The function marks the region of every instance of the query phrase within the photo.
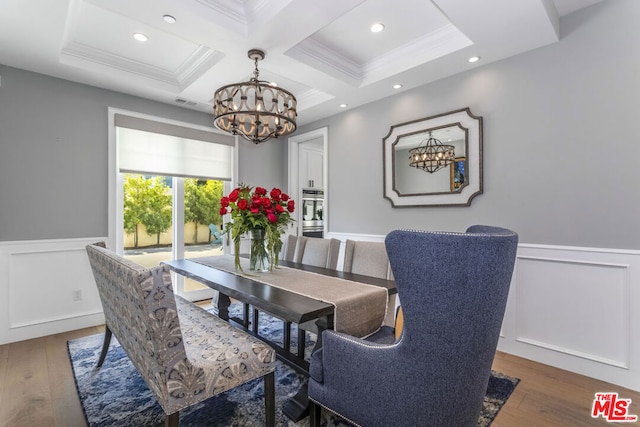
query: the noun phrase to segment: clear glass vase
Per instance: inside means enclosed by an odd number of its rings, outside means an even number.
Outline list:
[[[265,230],[261,229],[256,229],[251,231],[250,263],[249,267],[250,271],[265,272],[270,270],[269,256],[266,244],[266,237]]]

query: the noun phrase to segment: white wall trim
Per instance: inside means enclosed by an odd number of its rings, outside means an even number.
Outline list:
[[[58,239],[0,242],[0,344],[24,340],[97,325],[105,323],[102,308],[85,251],[85,246],[100,241],[106,241],[106,237]],[[79,291],[82,298],[78,301],[74,301],[74,293]]]
[[[640,251],[622,249],[520,244],[498,350],[632,389],[640,391],[640,367],[634,362],[640,359]]]
[[[517,246],[520,248],[525,248],[535,250],[535,249],[561,251],[594,253],[598,254],[602,253],[607,254],[634,255],[640,255],[640,250],[618,249],[607,248],[589,247],[568,246],[556,245],[533,244],[521,243]]]
[[[527,260],[534,260],[549,263],[572,264],[576,266],[593,266],[597,268],[615,268],[624,270],[622,280],[620,284],[622,288],[622,294],[617,306],[622,316],[622,324],[619,326],[623,329],[624,341],[623,343],[624,347],[623,356],[619,360],[603,357],[590,353],[529,338],[519,335],[515,337],[516,341],[579,357],[610,365],[627,369],[629,368],[629,344],[631,336],[629,312],[629,302],[631,298],[629,264],[623,264],[608,262],[600,262],[584,261],[568,259],[533,256],[518,256],[518,261]],[[587,252],[596,252],[595,250],[579,251],[579,250],[574,253]],[[607,253],[616,253],[608,251]]]
[[[635,390],[640,390],[640,317],[640,251],[525,244],[519,244],[515,269],[498,347],[501,351]],[[107,239],[102,237],[68,239],[0,242],[0,344],[38,337],[101,324],[105,321],[84,248],[88,244]],[[338,268],[342,267],[345,240],[384,241],[384,235],[328,232],[326,238],[337,238],[342,242]],[[85,296],[81,302],[70,301],[71,292],[81,285]]]

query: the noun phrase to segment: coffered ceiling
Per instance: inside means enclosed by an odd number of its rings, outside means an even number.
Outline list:
[[[341,112],[340,103],[351,108],[476,67],[559,41],[559,17],[602,0],[205,0],[204,0],[0,0],[0,64],[6,65],[206,112],[212,112],[212,96],[219,86],[252,78],[254,65],[247,55],[249,48],[262,48],[267,57],[259,63],[260,79],[271,81],[292,92],[298,99],[299,125]],[[383,32],[372,33],[369,27],[374,23],[384,23]],[[141,43],[132,37],[135,32],[145,34],[149,40]],[[165,22],[163,15],[174,16],[176,23]],[[476,64],[466,60],[475,55],[482,57]],[[392,89],[393,84],[402,84],[400,89]]]

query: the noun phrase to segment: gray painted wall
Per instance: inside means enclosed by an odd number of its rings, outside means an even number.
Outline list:
[[[108,217],[107,108],[113,107],[206,126],[212,126],[211,115],[185,109],[0,65],[1,84],[0,89],[0,241],[50,239],[107,236]],[[284,180],[281,167],[271,167],[282,163],[282,148],[256,148],[241,145],[239,155],[247,158],[238,174],[248,182],[265,175],[268,185],[281,185]]]
[[[239,159],[238,174],[238,183],[243,183],[253,187],[260,186],[269,189],[277,187],[285,191],[287,180],[287,142],[286,138],[282,138],[265,142],[267,143],[254,144],[245,140],[240,137],[238,147],[238,155]]]
[[[329,232],[384,234],[396,228],[462,230],[472,223],[503,225],[519,232],[523,243],[630,249],[640,249],[640,180],[638,170],[640,122],[637,116],[640,93],[640,32],[637,28],[637,19],[640,15],[640,0],[610,0],[567,16],[561,22],[561,39],[558,43],[494,63],[304,126],[299,132],[329,126]],[[470,207],[416,207],[394,208],[383,196],[382,140],[392,125],[469,106],[474,114],[484,116],[484,193],[474,198]]]
[[[560,42],[367,105],[300,128],[298,133],[329,126],[329,231],[372,234],[384,234],[395,228],[462,230],[472,223],[498,224],[518,230],[524,243],[639,249],[640,235],[637,159],[640,155],[640,123],[635,114],[640,91],[639,31],[633,30],[640,12],[638,0],[609,0],[563,18]],[[210,115],[7,67],[0,65],[0,241],[85,237],[107,235],[107,107],[115,107],[210,126]],[[382,140],[391,125],[468,106],[484,119],[484,193],[475,198],[470,207],[429,207],[395,208],[382,196]],[[286,140],[254,146],[241,140],[239,181],[254,185],[285,187],[287,180],[287,157]]]

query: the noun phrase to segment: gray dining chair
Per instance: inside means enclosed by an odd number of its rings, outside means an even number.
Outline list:
[[[298,241],[295,256],[295,261],[302,264],[313,266],[326,268],[335,270],[337,267],[338,258],[340,250],[340,240],[334,238],[328,239],[302,236],[298,238]]]
[[[321,407],[362,426],[476,426],[485,395],[502,323],[516,256],[518,236],[515,232],[501,228],[486,226],[472,226],[464,233],[399,230],[391,232],[386,238],[385,244],[404,312],[404,326],[399,339],[391,344],[382,344],[371,337],[365,340],[330,330],[323,331],[322,347],[311,355],[308,395],[311,402],[310,427],[319,425]]]
[[[286,261],[295,262],[295,257],[296,249],[298,241],[298,236],[292,234],[288,234],[283,250],[283,254],[282,259]]]
[[[336,270],[337,266],[341,243],[339,239],[332,238],[328,239],[302,236],[298,238],[294,259],[295,257],[295,262],[311,266],[326,268]],[[317,333],[318,329],[315,322],[306,322],[298,325],[298,356],[303,358],[305,349],[306,331]],[[286,336],[290,336],[290,324],[285,323],[285,332]]]
[[[392,281],[393,277],[384,242],[360,241],[349,240],[346,240],[343,267],[343,271],[350,273],[363,275],[385,279]],[[397,302],[396,295],[390,295],[384,325],[391,326],[395,324],[395,317]]]

